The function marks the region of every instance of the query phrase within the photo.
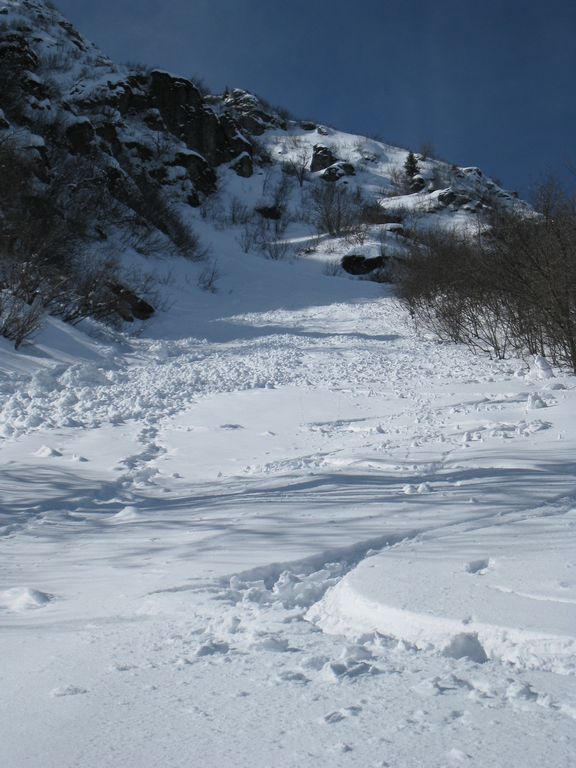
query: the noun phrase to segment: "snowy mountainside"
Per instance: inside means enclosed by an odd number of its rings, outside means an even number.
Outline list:
[[[90,45],[47,2],[0,2],[0,70],[19,61],[18,112],[6,113],[6,131],[38,157],[32,192],[41,197],[64,165],[85,159],[113,173],[122,190],[158,181],[170,230],[135,196],[118,194],[119,211],[102,203],[74,243],[92,261],[114,252],[120,263],[116,278],[155,305],[151,317],[110,324],[90,315],[70,324],[54,302],[31,339],[19,347],[0,337],[0,691],[0,764],[14,768],[190,768],[328,767],[533,768],[574,765],[576,623],[575,522],[576,380],[541,357],[497,361],[418,332],[390,286],[364,277],[386,279],[386,262],[428,227],[476,228],[494,203],[523,206],[479,172],[420,157],[418,179],[402,176],[407,150],[279,114],[242,90],[210,97],[182,78],[116,66]],[[179,225],[194,233],[202,245],[193,258],[177,247]],[[65,114],[62,127],[41,134],[36,109]],[[179,127],[174,108],[184,108],[189,122]],[[53,74],[32,66],[39,54]],[[47,97],[45,77],[57,79]]]
[[[35,0],[4,0],[0,5],[0,77],[5,86],[0,97],[0,153],[6,179],[14,179],[0,199],[6,256],[16,264],[2,285],[20,301],[37,303],[37,326],[43,313],[74,322],[85,317],[129,321],[147,319],[164,302],[155,269],[158,258],[188,259],[209,264],[189,271],[191,281],[213,291],[228,258],[247,261],[248,254],[277,261],[304,255],[323,262],[323,268],[388,279],[390,262],[426,227],[474,228],[493,207],[523,205],[475,168],[458,168],[434,159],[420,157],[418,172],[408,179],[403,169],[408,152],[378,141],[344,133],[313,122],[296,120],[240,89],[212,96],[197,82],[139,65],[116,65],[89,42],[50,4]],[[21,264],[30,264],[23,278]],[[63,270],[69,279],[63,289]]]

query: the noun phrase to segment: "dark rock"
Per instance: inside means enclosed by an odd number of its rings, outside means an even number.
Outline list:
[[[316,144],[313,148],[313,154],[310,167],[311,172],[316,172],[324,170],[334,164],[337,160],[331,149],[330,149],[324,145]]]
[[[71,41],[79,50],[83,51],[87,50],[86,49],[85,43],[80,35],[71,23],[66,20],[58,21],[59,26],[66,31],[68,36]]]
[[[41,101],[49,98],[49,92],[46,86],[37,76],[30,72],[24,72],[20,81],[23,88],[27,95],[31,96]]]
[[[456,200],[457,194],[451,189],[449,188],[439,193],[437,198],[439,202],[446,206],[452,204]]]
[[[308,131],[312,131],[316,130],[317,124],[311,121],[304,120],[299,122],[299,124],[302,129]]]
[[[22,35],[14,33],[5,35],[0,42],[0,67],[7,67],[10,71],[36,70],[39,65],[39,59],[28,43],[26,38]]]
[[[275,206],[262,206],[255,208],[256,212],[260,214],[263,218],[271,220],[281,220],[283,212],[282,207],[274,205]]]
[[[158,131],[162,131],[167,130],[159,110],[155,109],[149,109],[143,117],[144,122],[147,126],[153,130]]]
[[[224,103],[241,129],[253,135],[260,135],[265,131],[274,127],[281,127],[285,122],[253,94],[240,89],[235,89],[224,96]]]
[[[410,188],[411,192],[416,193],[422,191],[426,186],[426,180],[419,174],[415,174],[410,180]]]
[[[146,145],[136,140],[132,140],[124,141],[123,144],[126,149],[134,153],[138,156],[141,161],[148,162],[153,159],[154,155],[153,151]]]
[[[382,256],[381,257],[367,258],[361,255],[349,255],[342,258],[341,265],[344,271],[353,275],[365,275],[370,273],[377,269],[383,268],[387,262],[387,258]]]
[[[216,175],[214,170],[203,156],[193,151],[188,152],[177,152],[171,165],[178,165],[185,168],[190,178],[197,188],[206,194],[210,194],[216,190]]]
[[[113,155],[119,154],[122,148],[122,144],[119,140],[116,126],[110,122],[103,122],[95,128],[96,133],[106,144]]]
[[[322,125],[318,125],[316,129],[317,133],[323,136],[327,136],[330,135],[330,131],[327,127]]]
[[[231,167],[239,177],[250,178],[253,174],[253,162],[251,156],[247,152],[243,152],[238,159],[237,159],[232,163]]]
[[[149,93],[153,101],[169,128],[176,134],[182,127],[183,120],[196,109],[202,106],[202,95],[198,88],[189,80],[173,76],[166,72],[159,70],[153,70],[149,77]]]
[[[116,296],[117,300],[114,308],[120,317],[126,321],[131,322],[135,319],[142,320],[147,320],[154,314],[155,310],[153,306],[140,297],[133,291],[119,283],[115,282],[108,283],[109,290]]]
[[[73,154],[89,154],[92,150],[95,137],[95,132],[94,128],[89,120],[83,119],[71,124],[67,127],[65,132],[70,150]]]
[[[339,161],[330,166],[322,172],[321,177],[324,181],[334,182],[346,176],[356,175],[354,167],[351,163]]]

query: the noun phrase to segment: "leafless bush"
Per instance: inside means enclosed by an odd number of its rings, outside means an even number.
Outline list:
[[[415,317],[434,329],[440,337],[466,343],[471,347],[502,358],[510,353],[547,355],[555,364],[568,366],[576,372],[576,208],[573,201],[563,197],[555,200],[548,195],[542,216],[529,217],[500,212],[494,218],[488,231],[479,231],[474,238],[447,232],[429,232],[423,242],[413,243],[410,254],[398,269],[400,295]]]
[[[144,171],[133,176],[124,177],[122,184],[118,186],[116,193],[121,201],[131,209],[147,223],[152,225],[169,238],[178,254],[193,261],[198,261],[205,258],[205,252],[201,247],[199,239],[184,220],[174,205],[169,202],[160,184],[151,179]]]
[[[80,59],[83,54],[79,49],[61,44],[57,44],[53,49],[48,52],[44,52],[39,59],[39,71],[42,73],[47,73],[67,71],[72,65],[73,61]]]
[[[240,236],[236,239],[245,254],[251,251],[259,251],[265,254],[270,260],[284,260],[292,253],[292,244],[283,238],[288,224],[285,220],[273,220],[261,218],[255,221],[249,222],[243,227]]]
[[[402,167],[395,167],[390,172],[389,176],[397,195],[406,195],[411,193],[411,188],[410,179],[406,174]]]
[[[341,262],[340,259],[331,259],[325,263],[323,269],[323,273],[327,276],[337,276],[342,274]]]
[[[0,290],[0,335],[14,342],[15,349],[19,348],[24,341],[31,338],[41,327],[44,312],[40,302],[36,301],[30,305],[12,294],[8,289]]]
[[[250,140],[252,147],[252,156],[256,162],[264,166],[272,165],[273,159],[266,145],[260,140],[251,135]]]
[[[287,175],[292,176],[296,179],[301,188],[307,179],[310,165],[311,157],[310,151],[305,147],[300,147],[292,158],[283,162],[282,167],[283,172]]]
[[[262,249],[266,256],[270,259],[276,261],[287,259],[292,253],[292,244],[280,236],[275,239],[266,240],[263,242]]]
[[[243,203],[241,199],[237,197],[233,197],[230,202],[229,221],[231,225],[246,225],[254,218],[254,214],[253,210]]]
[[[346,243],[350,245],[363,245],[366,241],[370,233],[370,228],[365,222],[358,222],[350,226],[346,232],[344,238]]]
[[[197,284],[201,289],[210,293],[215,293],[217,290],[216,284],[221,275],[215,260],[209,262],[199,275]]]
[[[346,188],[335,183],[320,182],[307,192],[304,198],[304,213],[306,218],[316,227],[319,232],[326,232],[334,236],[344,234],[360,222],[360,214],[359,205],[354,196]]]

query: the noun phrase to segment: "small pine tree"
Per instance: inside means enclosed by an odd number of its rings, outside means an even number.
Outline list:
[[[407,156],[406,160],[404,164],[404,171],[407,177],[411,180],[420,170],[416,158],[412,151],[410,151]]]

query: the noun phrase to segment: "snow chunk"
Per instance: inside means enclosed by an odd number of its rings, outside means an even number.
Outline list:
[[[17,613],[44,607],[54,599],[54,596],[28,587],[16,587],[4,591],[0,591],[0,610]]]
[[[40,458],[59,457],[63,455],[60,451],[49,446],[43,444],[38,450],[34,452],[34,455]]]
[[[540,379],[549,379],[554,377],[554,375],[552,367],[545,357],[539,355],[535,355],[531,371]]]
[[[576,673],[576,626],[573,609],[576,599],[576,584],[565,581],[566,570],[574,560],[574,540],[566,535],[566,521],[545,516],[538,518],[442,537],[430,541],[406,543],[362,561],[308,611],[307,618],[329,633],[356,637],[375,632],[409,643],[419,649],[433,649],[451,658],[467,658],[479,664],[491,659],[512,664],[521,669],[536,669],[564,674]],[[482,548],[491,546],[491,558],[483,555]]]

